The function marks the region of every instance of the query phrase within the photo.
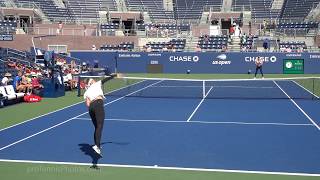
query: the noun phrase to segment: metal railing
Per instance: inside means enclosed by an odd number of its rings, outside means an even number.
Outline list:
[[[17,62],[24,62],[21,64],[25,64],[24,63],[28,65],[29,66],[31,66],[31,62],[24,60],[18,59],[20,58],[13,57],[9,57],[10,60],[15,60]]]
[[[17,50],[15,50],[7,48],[6,51],[6,53],[7,57],[10,53],[15,55],[18,56],[23,57],[21,58],[26,58],[27,56],[26,52],[21,51]]]
[[[64,28],[60,29],[57,27],[26,27],[25,30],[26,34],[33,35],[62,35],[81,36],[99,36],[100,34],[100,30],[96,28]]]

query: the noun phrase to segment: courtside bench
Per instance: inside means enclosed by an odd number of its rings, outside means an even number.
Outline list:
[[[16,93],[12,85],[7,85],[9,86],[0,86],[0,106],[12,103],[16,103],[22,101],[25,94],[23,93]]]

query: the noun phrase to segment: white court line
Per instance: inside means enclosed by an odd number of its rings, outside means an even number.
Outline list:
[[[259,86],[261,87],[257,86],[224,86],[220,85],[222,86],[214,86],[216,89],[216,87],[221,88],[237,88],[252,89],[271,89],[275,87],[267,86]]]
[[[22,122],[18,123],[2,129],[0,129],[0,132],[11,128],[34,120],[40,118],[44,116],[46,116],[59,111],[63,110],[76,105],[83,103],[83,101],[80,101],[80,102],[64,107],[56,110],[33,118]],[[141,83],[144,81],[140,81],[138,82],[133,84],[117,89],[114,90],[107,93],[106,95],[107,95],[116,91],[123,90],[121,89],[127,88],[131,86],[135,85],[139,83]]]
[[[211,87],[207,93],[202,99],[198,105],[192,113],[187,120],[187,122],[189,122],[196,112],[200,106],[204,101],[207,96],[213,88],[212,85]]]
[[[49,130],[59,126],[68,122],[83,115],[88,113],[89,112],[85,112],[81,114],[67,120],[53,126],[45,129],[41,131],[31,135],[19,140],[12,143],[8,145],[1,148],[0,147],[0,151],[12,146],[19,143],[31,138],[35,136],[45,132]],[[143,90],[153,85],[162,82],[160,81],[157,82],[152,84],[138,90],[128,94],[122,97],[116,99],[105,104],[103,105],[106,106],[110,104],[113,103],[133,94]]]
[[[54,128],[66,123],[74,119],[83,115],[87,113],[86,111],[85,113],[83,113],[75,117],[69,119],[53,126],[52,126],[49,128],[43,130],[31,135],[19,140],[12,143],[1,148],[0,147],[0,151],[12,146],[19,143],[31,138],[42,133]]]
[[[320,130],[320,128],[318,124],[316,123],[315,122],[300,106],[283,90],[275,81],[273,81],[278,87],[289,99],[305,116],[311,121],[318,130]]]
[[[30,121],[32,121],[36,119],[40,118],[44,116],[46,116],[59,111],[63,110],[76,105],[83,103],[83,101],[76,103],[65,107],[63,108],[58,109],[54,111],[52,111],[48,113],[41,115],[25,121],[18,123],[2,129],[0,129],[0,132],[5,130],[8,129],[9,129],[16,126],[26,123]]]
[[[216,87],[219,88],[237,88],[252,89],[271,89],[276,87],[261,86],[263,87],[249,86],[214,86],[216,89]],[[203,88],[203,86],[172,86],[162,85],[164,86],[160,85],[162,86],[153,86],[153,88]],[[212,87],[210,86],[205,86],[208,87]]]
[[[295,81],[294,80],[290,80],[300,87],[304,89],[304,90],[308,92],[312,95],[318,98],[319,100],[319,96],[318,96],[310,91],[310,90],[307,89]]]
[[[250,174],[272,175],[294,176],[318,177],[320,177],[320,174],[304,173],[292,173],[288,172],[266,171],[257,171],[243,170],[221,169],[217,169],[195,168],[174,167],[162,166],[153,166],[133,165],[129,165],[109,164],[98,164],[98,166],[103,167],[108,167],[127,168],[148,169],[165,170],[169,170],[188,171],[209,172],[216,172],[229,173]],[[0,159],[0,162],[21,163],[43,164],[60,165],[66,165],[87,166],[92,166],[92,164],[90,163],[85,163],[67,162],[45,161],[20,160]]]
[[[228,124],[247,125],[266,125],[285,126],[315,126],[312,124],[307,124],[281,123],[273,123],[263,122],[259,123],[253,122],[233,122],[225,121],[227,122],[221,121],[188,121],[190,122],[184,121],[179,121],[163,120],[157,119],[159,120],[153,119],[154,120],[145,119],[141,120],[127,119],[103,119],[106,121],[110,121],[129,122],[149,122],[168,123],[193,123],[198,124],[196,123],[203,124]],[[78,118],[80,117],[74,119],[79,120],[85,120],[89,121],[92,119],[88,118]]]

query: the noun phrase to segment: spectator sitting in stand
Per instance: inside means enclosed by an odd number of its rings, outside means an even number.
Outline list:
[[[16,62],[11,61],[9,58],[8,61],[7,66],[10,68],[16,68],[17,65]]]
[[[172,46],[172,52],[176,52],[176,50],[175,46]]]
[[[32,92],[37,95],[40,95],[40,90],[44,88],[44,87],[41,83],[40,85],[40,81],[38,77],[37,78],[37,74],[32,74],[31,84],[32,86]]]
[[[14,77],[13,82],[13,86],[16,92],[17,91],[18,92],[22,92],[24,89],[24,87],[20,85],[20,84],[22,73],[20,70],[17,75],[17,76]]]
[[[31,79],[27,76],[30,74],[25,74],[27,75],[22,75],[21,78],[20,86],[24,87],[20,89],[23,89],[22,93],[23,92],[28,93],[28,94],[32,92],[32,88]]]
[[[73,89],[76,88],[77,81],[73,79],[71,72],[72,71],[67,71],[66,73],[66,77],[65,75],[64,78],[65,83],[67,83],[70,88],[71,91]]]
[[[146,52],[151,52],[152,50],[151,46],[148,46]]]
[[[164,51],[162,52],[167,52],[168,50],[168,49],[165,45],[162,50]]]
[[[201,52],[201,50],[200,45],[197,45],[195,49],[195,52]]]
[[[2,80],[1,81],[1,85],[4,86],[8,85],[11,80],[11,74],[9,73],[5,73],[5,74]]]

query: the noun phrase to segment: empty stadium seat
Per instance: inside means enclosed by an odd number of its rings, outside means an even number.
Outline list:
[[[210,50],[223,49],[223,48],[228,46],[228,37],[227,35],[215,36],[210,36],[206,35],[204,36],[200,36],[199,38],[198,45],[201,49],[206,50]]]
[[[245,8],[249,8],[251,11],[253,20],[254,19],[264,19],[277,18],[280,16],[281,10],[282,9],[274,9],[270,8],[272,7],[273,0],[249,0],[251,1],[245,0],[233,0],[232,2],[233,9],[237,11],[242,11],[244,7]]]
[[[17,22],[16,21],[6,20],[0,20],[0,34],[15,34],[17,26]]]
[[[101,46],[100,49],[100,50],[115,51],[132,51],[134,48],[134,43],[132,42],[123,42],[118,45],[112,45],[106,44]]]
[[[310,12],[314,6],[315,5],[320,2],[320,0],[305,0],[301,1],[295,0],[285,0],[285,3],[283,9],[282,18],[289,19],[298,19],[303,20]]]
[[[186,41],[185,39],[173,39],[168,42],[149,42],[145,45],[151,47],[152,51],[152,52],[156,52],[167,51],[173,48],[177,51],[175,52],[181,52],[185,49]],[[164,48],[167,48],[167,50],[164,50]]]

